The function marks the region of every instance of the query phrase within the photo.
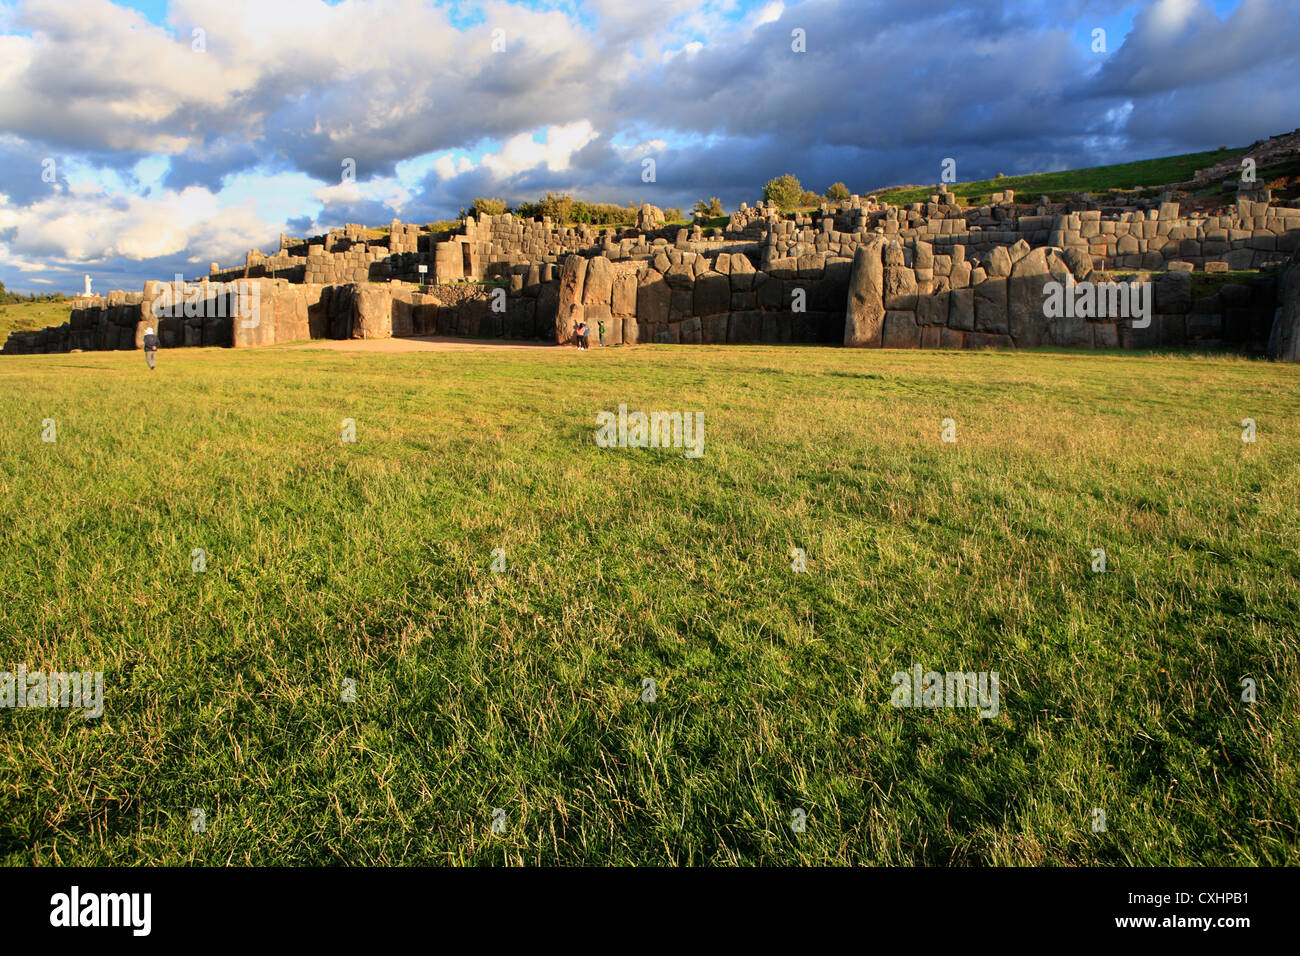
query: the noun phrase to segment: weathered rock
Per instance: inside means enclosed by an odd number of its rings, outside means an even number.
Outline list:
[[[730,314],[727,342],[735,344],[751,344],[758,343],[761,339],[761,332],[762,312],[735,312]]]
[[[1156,277],[1153,284],[1154,294],[1154,311],[1161,313],[1186,313],[1190,311],[1192,299],[1191,293],[1192,277],[1190,272],[1182,271],[1174,271],[1161,274]]]
[[[708,272],[696,278],[694,290],[693,308],[695,315],[709,315],[728,311],[730,306],[731,288],[728,277],[714,272]]]
[[[565,260],[561,271],[555,325],[556,341],[560,344],[568,344],[572,342],[574,329],[578,316],[574,306],[580,311],[583,298],[584,281],[587,268],[587,260],[581,256],[570,255]]]
[[[843,345],[853,347],[877,347],[881,345],[885,311],[883,301],[884,287],[882,253],[885,243],[881,237],[873,237],[856,250],[850,275]]]
[[[1062,258],[1074,277],[1077,281],[1084,281],[1093,270],[1092,257],[1076,247],[1065,248]]]
[[[989,276],[1005,277],[1010,275],[1012,262],[1006,247],[998,246],[991,251],[987,261],[986,271]]]
[[[1007,279],[1002,277],[991,277],[974,287],[975,329],[980,332],[996,334],[1008,334],[1007,310]]]
[[[1267,353],[1270,358],[1282,361],[1295,362],[1300,361],[1300,256],[1293,256],[1279,281],[1277,299],[1278,307],[1268,342]]]
[[[596,256],[588,260],[583,286],[582,303],[585,307],[603,306],[603,311],[609,311],[615,274],[613,263],[605,256]],[[595,314],[588,308],[588,315]]]
[[[695,279],[693,264],[683,262],[672,265],[664,275],[664,279],[672,289],[688,291],[692,289]]]
[[[649,203],[643,203],[638,210],[636,225],[639,231],[643,232],[658,229],[665,225],[665,217],[662,209]]]
[[[361,286],[354,286],[354,310],[352,330],[352,338],[368,339],[389,338],[392,334],[392,296],[386,287],[372,288]]]
[[[612,284],[611,311],[618,316],[634,315],[636,311],[637,295],[637,275],[632,272],[624,272],[615,276]]]
[[[970,288],[955,288],[948,294],[949,310],[947,326],[956,330],[973,331],[975,327],[975,321],[974,290]]]
[[[657,270],[650,269],[638,280],[636,313],[639,322],[648,326],[667,324],[670,310],[671,295],[672,291],[665,279]]]
[[[886,266],[884,270],[884,305],[887,310],[915,311],[919,289],[915,272],[905,266]]]
[[[886,348],[915,348],[921,345],[921,332],[914,313],[903,311],[887,311],[884,318],[882,337],[882,346]]]
[[[1015,263],[1007,283],[1007,307],[1008,331],[1019,347],[1027,347],[1040,344],[1043,340],[1047,323],[1044,313],[1044,285],[1048,282],[1057,280],[1050,274],[1046,250],[1040,247],[1029,251]]]

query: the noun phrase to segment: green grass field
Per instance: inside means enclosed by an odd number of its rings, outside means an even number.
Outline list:
[[[1300,789],[1300,368],[1226,357],[669,346],[599,351],[435,352],[385,355],[309,350],[164,350],[152,375],[139,352],[0,358],[0,669],[103,670],[106,713],[97,721],[60,709],[0,709],[0,864],[1299,864]],[[705,412],[705,454],[595,446],[595,415],[622,402],[632,409]],[[895,709],[891,674],[912,667],[1000,672],[1000,713],[987,721],[968,709]],[[957,443],[940,442],[941,419],[955,419]],[[807,573],[792,572],[791,548],[806,549]],[[1259,700],[1242,702],[1243,676],[1257,681]],[[343,418],[356,420],[356,443],[340,441]],[[1094,548],[1106,549],[1107,573],[1090,570]],[[1245,417],[1257,422],[1257,442],[1241,441]],[[194,548],[207,551],[206,572],[191,571]],[[56,421],[56,442],[41,441],[45,418]]]
[[[948,188],[966,205],[981,205],[987,203],[993,193],[1011,189],[1015,191],[1017,201],[1033,203],[1042,195],[1047,195],[1055,202],[1066,201],[1075,192],[1103,192],[1114,189],[1138,190],[1191,180],[1196,171],[1231,159],[1243,153],[1246,149],[1230,149],[1180,155],[1119,164],[1055,172],[1013,176],[954,184]],[[902,189],[888,189],[874,193],[880,201],[900,206],[927,200],[934,190],[932,185]]]

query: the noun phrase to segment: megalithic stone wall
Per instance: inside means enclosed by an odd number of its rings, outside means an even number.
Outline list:
[[[1099,348],[1192,348],[1264,353],[1271,327],[1287,323],[1272,319],[1277,298],[1277,276],[1266,273],[1246,283],[1227,283],[1211,294],[1194,298],[1191,272],[1180,270],[1158,273],[1111,274],[1106,281],[1152,282],[1152,311],[1144,328],[1127,317],[1046,316],[1047,284],[1083,283],[1095,278],[1090,257],[1052,248],[1031,248],[1025,243],[995,248],[979,266],[930,255],[923,242],[909,250],[897,242],[867,242],[856,251],[845,301],[844,344],[852,347],[923,348],[1036,347]],[[1278,342],[1286,341],[1284,331],[1277,331]],[[1300,269],[1292,280],[1300,286]],[[914,265],[906,264],[909,251]]]
[[[1268,357],[1281,361],[1300,362],[1300,253],[1290,260],[1279,281],[1276,312],[1268,346]]]

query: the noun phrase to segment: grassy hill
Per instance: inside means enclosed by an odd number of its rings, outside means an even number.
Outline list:
[[[899,352],[756,346],[381,355],[310,350],[164,350],[153,374],[137,352],[41,356],[0,361],[0,626],[5,666],[105,671],[105,716],[93,723],[65,711],[0,708],[0,864],[210,863],[1300,864],[1300,600],[1296,479],[1300,453],[1300,368],[1231,358],[1089,353]],[[705,412],[705,454],[596,447],[594,416],[623,402],[635,409]],[[1000,714],[891,707],[892,673],[923,668],[1000,672]],[[1259,701],[1241,701],[1242,677],[1258,681]],[[956,419],[956,445],[939,441],[944,417]],[[1242,443],[1242,418],[1258,422],[1258,442]],[[340,442],[342,419],[355,419],[357,443]],[[807,551],[807,573],[792,571],[791,548]],[[57,421],[57,442],[41,442],[42,419]],[[1094,548],[1107,551],[1106,573],[1090,570]],[[191,810],[205,811],[206,832],[190,831]],[[794,809],[807,812],[807,832],[791,831]],[[206,550],[206,571],[191,570],[194,548]],[[493,809],[505,811],[505,833],[492,833]]]
[[[8,304],[0,304],[0,346],[12,331],[25,331],[60,325],[69,320],[71,311],[71,301],[64,302],[28,302]]]
[[[1022,200],[1034,202],[1043,194],[1055,201],[1065,201],[1074,192],[1099,193],[1114,189],[1129,191],[1147,189],[1190,180],[1196,171],[1243,155],[1245,148],[1220,150],[1057,172],[1005,177],[949,185],[949,189],[967,205],[983,205],[993,193],[1013,189]],[[882,201],[897,205],[925,201],[934,191],[933,185],[901,189],[887,189],[874,194]]]

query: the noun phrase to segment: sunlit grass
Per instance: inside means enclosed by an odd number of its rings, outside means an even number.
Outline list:
[[[0,863],[196,863],[1295,864],[1299,751],[1300,368],[1221,357],[670,346],[611,349],[381,355],[310,350],[164,350],[152,375],[138,352],[0,358],[0,668],[103,669],[107,711],[97,723],[57,710],[0,710]],[[915,662],[936,670],[998,670],[1001,714],[892,708],[890,676]],[[706,454],[596,447],[595,414],[622,403],[633,409],[705,412]],[[1258,681],[1260,700],[1241,702],[1242,677]],[[938,440],[944,417],[957,421],[957,444]],[[1106,549],[1108,573],[1091,573],[1091,550]],[[791,572],[791,548],[807,551],[807,574]],[[342,419],[356,420],[357,443],[340,442]],[[190,809],[204,809],[207,832],[190,832]],[[207,551],[207,572],[191,572],[192,549]],[[807,811],[807,833],[791,832],[793,809]],[[1241,442],[1244,417],[1257,421],[1257,442]],[[56,420],[57,443],[41,442],[43,419]],[[493,548],[505,549],[506,573],[491,572]],[[356,703],[339,701],[344,679],[356,681]],[[1105,809],[1107,831],[1092,833],[1093,808]],[[496,807],[508,815],[505,834],[490,829]],[[657,700],[641,701],[644,679],[656,681]]]

